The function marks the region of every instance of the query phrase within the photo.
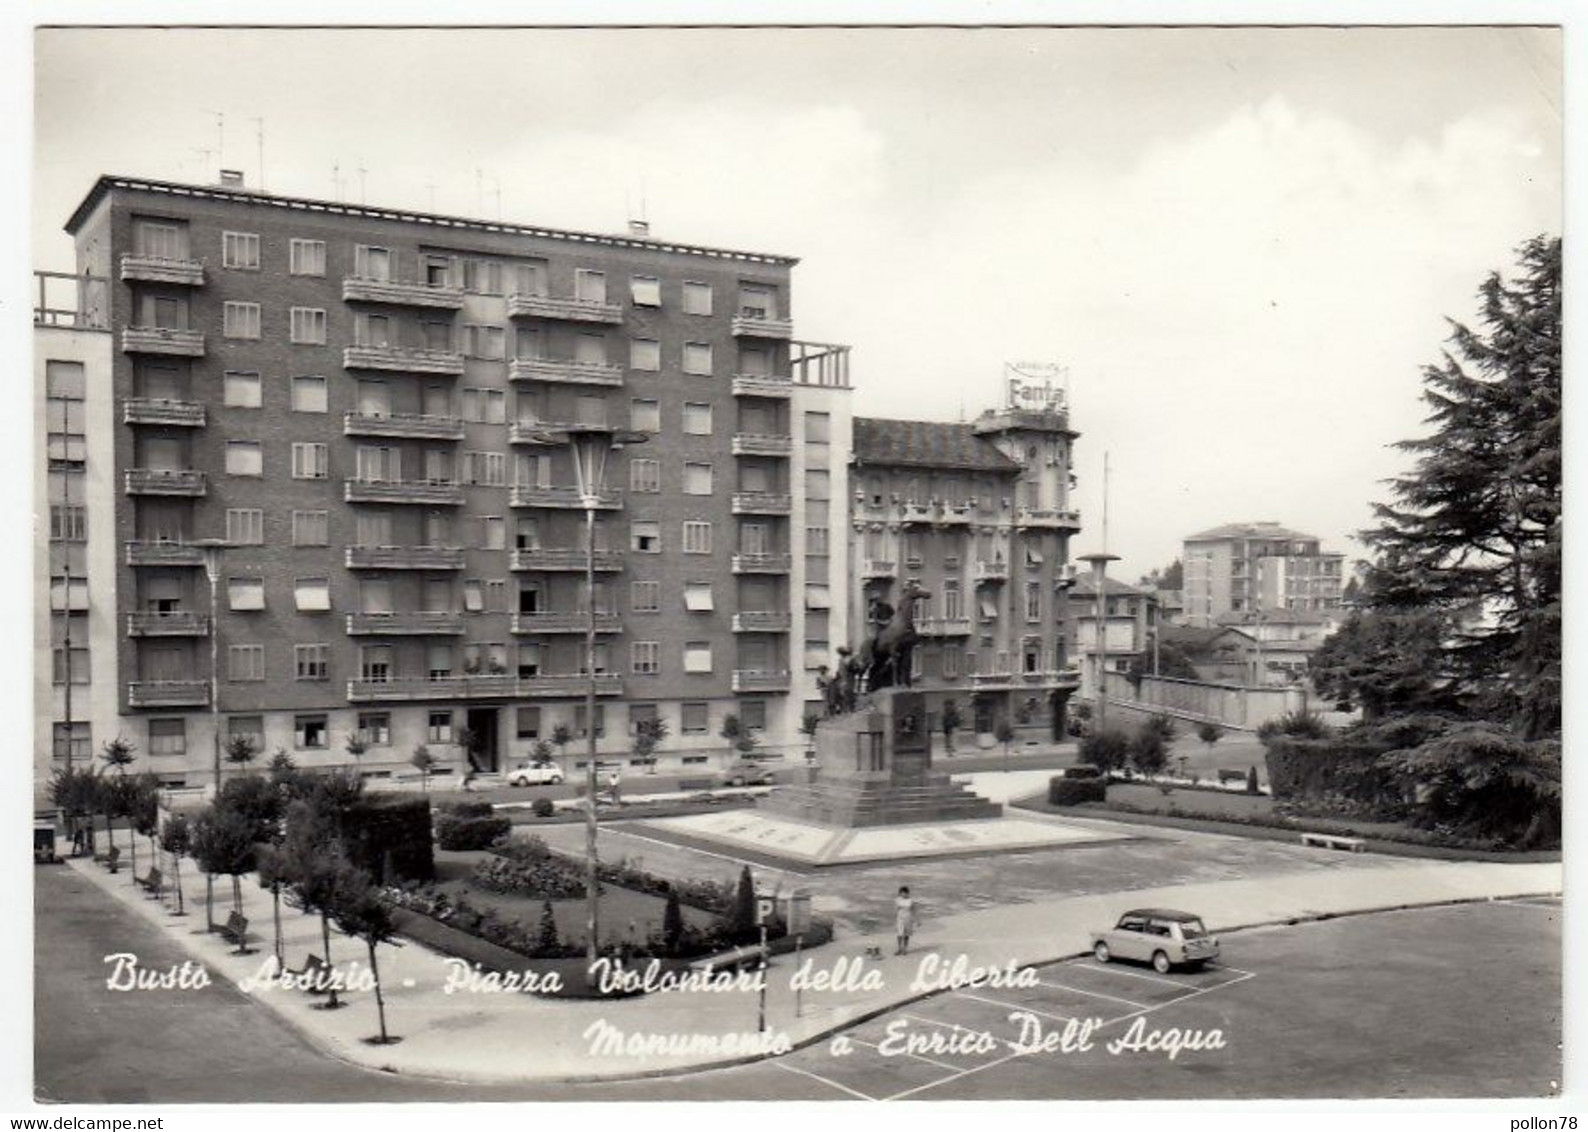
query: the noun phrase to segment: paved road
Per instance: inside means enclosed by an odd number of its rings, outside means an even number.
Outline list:
[[[39,1099],[91,1103],[234,1101],[293,1102],[437,1100],[1074,1099],[1124,1097],[1540,1095],[1560,1077],[1560,907],[1553,901],[1523,901],[1381,914],[1225,937],[1226,967],[1164,980],[1143,968],[1078,961],[1042,967],[1038,988],[952,992],[895,1011],[849,1031],[854,1054],[834,1058],[827,1041],[773,1062],[647,1082],[485,1088],[394,1077],[328,1060],[270,1013],[227,985],[195,991],[107,993],[103,955],[133,950],[147,966],[166,967],[185,958],[176,947],[64,868],[38,868],[37,877],[36,1089]],[[1014,1036],[1008,1014],[1028,1010],[1043,1026],[1060,1032],[1068,1019],[1096,1017],[1106,1022],[1091,1051],[1010,1056],[1009,1049],[883,1056],[890,1024],[926,1035],[985,1029],[1001,1041]],[[1228,1048],[1167,1058],[1154,1054],[1106,1051],[1138,1017],[1150,1028],[1220,1029]]]

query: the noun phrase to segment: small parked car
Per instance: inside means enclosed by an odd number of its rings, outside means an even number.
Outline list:
[[[1120,959],[1150,963],[1159,974],[1166,974],[1178,967],[1197,969],[1220,956],[1218,940],[1207,932],[1200,917],[1192,913],[1168,909],[1146,908],[1124,912],[1111,930],[1093,933],[1093,955],[1100,963]]]
[[[734,763],[725,770],[722,780],[724,786],[773,785],[776,781],[775,775],[771,769],[761,764],[746,760]]]
[[[507,785],[515,787],[525,787],[533,785],[561,785],[564,780],[564,773],[556,764],[544,763],[524,763],[513,769],[507,776]]]

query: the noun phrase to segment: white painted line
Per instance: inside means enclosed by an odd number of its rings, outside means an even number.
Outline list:
[[[1072,1017],[1039,1010],[1024,1004],[1012,1003],[973,994],[962,990],[953,992],[954,997],[969,999],[1004,1008],[1011,1011],[1026,1012],[1048,1019],[1063,1022],[1075,1021]]]
[[[813,1079],[862,1100],[869,1101],[876,1101],[882,1098],[874,1097],[807,1070],[788,1064],[783,1059],[773,1059],[769,1063],[787,1071]]]
[[[932,1082],[891,1095],[882,1099],[889,1101],[899,1100],[920,1092],[940,1086],[960,1079],[971,1074],[995,1067],[1025,1054],[1018,1052],[1013,1052],[995,1060],[961,1070]]]
[[[1125,1020],[1148,1014],[1202,995],[1227,988],[1256,976],[1252,974],[1246,974],[1239,978],[1194,990],[1164,1003],[1108,1019],[1098,1028],[1103,1028]]]
[[[1123,970],[1112,964],[1095,964],[1074,964],[1081,969],[1101,973],[1106,973],[1146,980],[1179,988],[1185,986],[1184,982],[1155,975],[1148,975],[1140,972]]]
[[[1118,1002],[1137,1007],[1148,1007],[1148,1004],[1118,996],[1088,990],[1059,983],[1038,979],[1040,985],[1051,988],[1065,990],[1089,996]]]
[[[930,1064],[938,1068],[954,1072],[961,1067],[936,1060],[919,1054],[905,1051],[905,1056]],[[857,1037],[851,1033],[845,1036],[851,1041],[874,1050],[880,1050],[880,1045]]]

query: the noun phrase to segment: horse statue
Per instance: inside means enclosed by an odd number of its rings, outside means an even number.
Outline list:
[[[865,690],[870,691],[889,686],[910,687],[912,656],[918,637],[914,623],[914,608],[916,600],[927,596],[927,591],[914,581],[908,581],[901,592],[897,609],[880,604],[879,612],[886,610],[887,621],[877,631],[874,637],[863,642],[852,663],[855,671],[863,675]]]

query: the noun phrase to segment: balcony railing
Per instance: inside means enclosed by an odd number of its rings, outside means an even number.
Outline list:
[[[363,302],[426,308],[461,309],[464,301],[463,291],[458,288],[435,286],[420,282],[383,280],[347,276],[343,282],[343,300],[350,302]]]
[[[381,503],[427,505],[461,505],[464,501],[463,487],[451,482],[366,480],[356,479],[345,480],[344,497],[347,503]]]
[[[975,567],[976,581],[981,582],[998,582],[1007,581],[1009,574],[1008,563],[1001,561],[988,562],[978,561]]]
[[[123,282],[146,282],[193,286],[201,286],[204,282],[204,271],[201,262],[187,258],[173,259],[128,253],[122,255],[120,262],[120,277]]]
[[[547,434],[554,434],[577,426],[571,422],[559,422],[522,420],[510,422],[508,437],[510,444],[546,445],[560,442],[547,440]]]
[[[608,363],[555,359],[537,359],[515,358],[509,363],[509,377],[516,381],[538,381],[590,386],[616,387],[623,385],[623,371],[621,367]]]
[[[782,340],[792,339],[793,329],[791,320],[778,319],[752,314],[738,314],[731,319],[731,331],[734,336]]]
[[[441,612],[403,611],[399,612],[355,613],[346,616],[346,630],[349,635],[397,635],[414,636],[459,635],[465,632],[461,613]]]
[[[792,560],[791,555],[779,553],[740,553],[732,556],[732,571],[736,574],[788,574],[791,570]]]
[[[957,525],[970,523],[974,504],[967,503],[947,504],[940,502],[906,502],[899,505],[900,520],[905,523],[921,523],[937,525]]]
[[[123,420],[127,425],[143,424],[161,426],[190,427],[204,427],[206,423],[206,406],[199,402],[144,398],[132,398],[123,402]]]
[[[373,345],[352,345],[344,348],[344,367],[350,369],[365,369],[424,374],[460,375],[465,371],[462,353],[456,351]]]
[[[792,438],[788,436],[748,434],[737,434],[732,437],[731,448],[733,455],[748,456],[768,456],[779,457],[791,455],[792,447]]]
[[[128,683],[128,704],[133,707],[173,707],[204,706],[209,703],[209,683],[205,681],[141,681]]]
[[[461,418],[413,414],[371,414],[348,411],[344,416],[344,435],[445,440],[461,440],[465,437],[464,423]]]
[[[733,671],[732,682],[732,690],[736,693],[771,692],[787,692],[791,685],[791,677],[787,671],[774,671],[739,669]]]
[[[194,357],[203,357],[205,353],[205,336],[201,331],[180,329],[134,326],[123,328],[122,337],[122,348],[124,352]]]
[[[792,396],[793,384],[791,377],[784,375],[761,375],[739,374],[732,378],[732,390],[735,396],[746,396],[788,398]]]
[[[347,547],[345,554],[346,568],[353,569],[455,570],[465,566],[465,552],[462,548],[423,546],[383,546],[379,547]]]
[[[462,699],[506,699],[528,697],[581,697],[589,685],[589,678],[581,674],[566,674],[519,677],[509,674],[483,675],[348,681],[347,698],[353,702],[393,702]],[[595,677],[597,695],[605,696],[622,695],[623,688],[621,675],[602,672]]]
[[[862,561],[861,575],[862,579],[892,579],[897,577],[897,565],[895,561],[882,559],[868,559]]]
[[[516,570],[583,572],[586,568],[586,553],[582,548],[560,547],[548,547],[528,549],[514,549],[511,555],[511,569]],[[595,571],[600,572],[615,572],[624,570],[624,557],[621,552],[598,549],[595,553]]]
[[[209,635],[209,617],[188,611],[162,612],[152,611],[130,612],[127,617],[127,636],[132,637],[175,636],[188,637]]]
[[[510,491],[510,506],[567,509],[583,509],[584,502],[576,487],[564,486],[547,487],[516,485]],[[599,497],[597,506],[598,510],[617,510],[623,507],[621,492],[607,491]]]
[[[969,617],[925,617],[917,620],[916,625],[917,632],[922,636],[940,637],[967,636],[972,633],[972,623]]]
[[[791,513],[791,498],[788,494],[759,491],[741,491],[733,493],[731,509],[733,514],[753,514],[786,515]]]
[[[781,633],[790,631],[792,620],[791,614],[785,611],[743,611],[732,614],[732,631],[737,632],[758,632]]]
[[[1020,507],[1016,513],[1016,526],[1024,528],[1033,528],[1078,531],[1082,528],[1079,510],[1063,510]]]
[[[518,682],[518,694],[522,696],[553,697],[583,695],[589,686],[590,678],[583,674],[566,674],[544,675],[530,678],[521,678]],[[595,677],[596,695],[605,696],[621,695],[623,691],[622,677],[615,673],[598,673]]]
[[[1013,674],[1008,672],[970,674],[970,681],[973,687],[994,688],[1008,686],[1014,683]]]
[[[618,324],[622,321],[622,309],[615,304],[571,298],[554,298],[549,296],[515,293],[507,296],[507,312],[510,317],[528,317],[568,321]]]
[[[126,545],[126,561],[129,566],[177,567],[184,566],[203,567],[205,552],[203,548],[178,542],[154,541],[128,541]]]
[[[556,634],[583,633],[587,631],[589,620],[588,613],[576,611],[516,613],[511,615],[510,628],[514,634]],[[595,619],[597,633],[614,633],[622,631],[622,619],[619,614],[611,612],[597,612]]]
[[[200,497],[207,493],[207,478],[204,472],[191,469],[164,469],[132,468],[125,471],[125,494]]]

